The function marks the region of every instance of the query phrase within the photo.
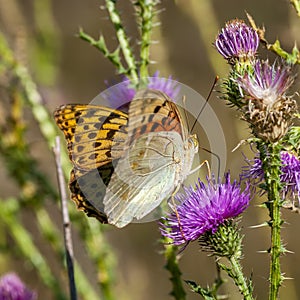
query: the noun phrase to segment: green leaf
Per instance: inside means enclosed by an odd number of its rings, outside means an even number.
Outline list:
[[[211,291],[207,288],[203,288],[199,285],[193,281],[186,280],[184,281],[188,284],[192,291],[196,293],[201,295],[205,300],[215,300],[218,299],[214,296],[213,296]]]

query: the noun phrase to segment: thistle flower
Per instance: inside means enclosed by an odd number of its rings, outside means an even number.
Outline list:
[[[241,20],[236,19],[230,21],[226,23],[225,28],[223,28],[216,38],[215,45],[218,51],[229,63],[233,65],[237,62],[241,62],[250,61],[254,59],[256,54],[259,43],[259,38],[257,32],[252,28],[248,26],[245,22]]]
[[[8,273],[0,278],[0,300],[33,300],[37,299],[37,297],[36,293],[29,290],[15,273]]]
[[[244,103],[242,110],[244,114],[244,118],[251,124],[251,127],[255,136],[270,142],[275,142],[285,135],[292,121],[292,116],[296,109],[296,101],[290,96],[285,95],[288,89],[292,84],[294,80],[290,67],[285,64],[274,63],[273,65],[269,65],[269,61],[263,61],[257,60],[252,71],[246,71],[243,76],[238,77],[236,81],[239,86]]]
[[[175,199],[180,202],[176,209],[176,213],[174,212],[165,218],[165,223],[161,225],[161,234],[172,239],[175,245],[179,245],[188,241],[192,241],[198,239],[202,235],[206,233],[214,234],[218,229],[221,224],[236,217],[244,211],[248,206],[250,199],[250,194],[249,185],[242,191],[239,183],[235,180],[231,185],[229,172],[225,176],[225,184],[213,179],[208,181],[206,186],[199,178],[198,184],[196,184],[195,189],[193,187],[185,188],[184,193],[175,195]]]
[[[241,179],[244,180],[248,180],[252,182],[252,184],[257,185],[261,184],[264,180],[264,172],[262,168],[262,163],[259,157],[256,157],[252,160],[250,160],[245,157],[245,162],[246,160],[247,165],[242,168]]]
[[[112,86],[104,92],[103,97],[114,107],[118,108],[122,107],[131,101],[135,95],[136,91],[131,82],[127,77],[124,77],[121,83],[116,85]],[[153,76],[148,78],[147,88],[159,90],[163,92],[167,95],[174,101],[179,93],[180,89],[180,85],[176,81],[172,80],[172,76],[165,78],[159,77],[159,71],[156,71]]]
[[[282,185],[282,195],[283,199],[291,198],[293,202],[296,197],[300,204],[300,160],[294,155],[286,151],[281,151],[281,168],[280,181]],[[260,159],[256,157],[254,160],[247,160],[247,166],[244,167],[241,177],[247,180],[252,180],[255,185],[263,184],[264,180],[264,172],[262,168],[262,163]]]
[[[124,77],[120,83],[113,85],[112,85],[106,90],[102,93],[103,98],[106,99],[111,107],[119,109],[122,109],[122,107],[130,102],[133,98],[136,92],[130,80],[126,77]],[[107,86],[108,85],[110,84],[106,82]]]
[[[281,158],[282,164],[281,171],[282,173],[280,177],[281,181],[283,185],[283,196],[286,197],[290,193],[293,197],[297,196],[298,200],[300,200],[299,195],[300,189],[299,191],[300,185],[300,162],[298,158],[296,156],[285,151],[284,151],[282,152],[281,153]]]
[[[150,76],[149,78],[149,82],[147,86],[147,87],[151,89],[155,89],[163,92],[167,95],[174,101],[178,95],[180,91],[180,86],[177,81],[173,80],[171,75],[167,78],[163,78],[159,77],[159,71],[156,71],[151,78]]]
[[[269,65],[268,60],[264,61],[256,60],[254,67],[254,73],[246,72],[243,77],[239,77],[237,80],[239,85],[247,94],[249,99],[257,100],[261,101],[265,105],[271,107],[278,101],[285,97],[285,93],[288,89],[293,83],[294,79],[291,75],[291,69],[287,65],[279,64],[274,63],[273,65]]]

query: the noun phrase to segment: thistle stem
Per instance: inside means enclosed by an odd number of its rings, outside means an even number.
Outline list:
[[[128,66],[128,76],[130,79],[134,84],[138,84],[138,76],[136,62],[131,48],[129,44],[129,41],[122,24],[120,16],[115,4],[116,1],[112,0],[106,0],[106,7],[108,11],[110,18],[111,21],[114,25],[116,32],[117,37],[124,56],[124,58]]]
[[[229,259],[232,268],[229,274],[230,277],[232,277],[236,285],[239,289],[242,295],[244,300],[253,300],[251,284],[250,283],[248,284],[246,279],[243,274],[241,265],[240,265],[239,261],[235,256],[231,256]]]
[[[268,195],[268,199],[267,206],[269,210],[269,214],[270,218],[269,225],[271,228],[271,246],[270,253],[271,257],[270,268],[270,281],[269,300],[274,300],[278,298],[279,288],[281,285],[283,280],[280,267],[280,257],[282,253],[281,236],[281,226],[283,222],[281,218],[281,213],[280,211],[281,205],[280,188],[281,190],[280,177],[280,173],[281,159],[280,154],[281,146],[276,143],[274,144],[259,144],[258,146],[265,176],[266,187]]]
[[[178,247],[173,245],[167,244],[170,243],[170,239],[164,237],[162,241],[162,244],[164,244],[164,254],[166,261],[166,263],[165,268],[169,271],[171,275],[170,280],[172,284],[172,290],[170,294],[174,297],[175,300],[184,300],[186,299],[185,294],[186,296],[183,286],[182,287],[181,273],[180,269],[178,265],[178,257],[177,253],[178,251]]]
[[[154,7],[157,4],[156,1],[152,1],[139,0],[136,4],[139,8],[138,14],[140,18],[141,26],[140,25],[141,35],[140,58],[140,78],[144,78],[149,76],[148,67],[150,62],[149,57],[150,53],[151,37],[153,27]]]

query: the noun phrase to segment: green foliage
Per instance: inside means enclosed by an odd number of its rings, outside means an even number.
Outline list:
[[[193,281],[190,281],[186,280],[185,282],[188,284],[192,291],[196,293],[201,295],[205,300],[214,300],[218,299],[211,290],[207,288],[203,288],[199,285]]]
[[[171,275],[170,280],[172,284],[172,290],[170,294],[177,300],[185,300],[186,298],[186,294],[182,285],[181,277],[181,273],[178,262],[179,262],[179,259],[177,255],[178,247],[175,246],[170,244],[170,240],[166,238],[163,238],[162,243],[165,244],[164,249],[164,254],[166,261],[165,269],[169,271]]]
[[[232,107],[236,107],[239,109],[241,109],[243,105],[241,94],[237,84],[232,76],[228,76],[230,77],[224,79],[221,86],[223,91],[222,90],[221,98],[225,100],[228,105]]]
[[[30,213],[45,244],[49,245],[55,258],[63,265],[65,256],[59,224],[55,223],[46,205],[48,200],[57,204],[57,194],[55,185],[49,180],[49,176],[40,169],[39,162],[31,153],[31,146],[26,138],[28,128],[24,118],[25,112],[31,112],[46,144],[51,150],[57,131],[52,116],[46,108],[37,86],[24,63],[19,60],[2,32],[0,35],[0,74],[5,80],[6,85],[2,87],[8,100],[10,109],[0,120],[0,154],[3,162],[3,166],[18,188],[18,195],[0,200],[0,222],[9,233],[9,237],[3,236],[1,243],[2,249],[10,250],[12,256],[17,254],[22,256],[28,265],[34,268],[46,287],[51,290],[56,299],[67,299],[63,278],[58,278],[52,268],[51,263],[36,244],[33,234],[27,229],[22,219],[22,212]],[[115,0],[104,0],[109,18],[115,29],[118,45],[115,49],[109,51],[106,38],[102,35],[96,40],[80,28],[79,37],[100,51],[115,67],[116,73],[126,75],[137,88],[146,83],[139,79],[149,76],[150,50],[152,43],[152,32],[154,27],[160,1],[156,0],[141,0],[133,1],[139,33],[139,50],[137,55],[133,54],[135,47],[127,33]],[[283,140],[276,143],[267,143],[255,138],[265,174],[265,183],[262,188],[268,193],[268,200],[265,204],[269,211],[270,220],[267,222],[271,229],[270,300],[275,300],[284,279],[280,269],[280,256],[287,251],[280,240],[280,232],[283,222],[280,211],[282,204],[280,196],[281,187],[280,178],[280,151],[284,149],[300,154],[300,126],[292,126]],[[104,228],[97,223],[80,218],[70,207],[74,227],[81,237],[91,261],[97,268],[98,282],[104,300],[112,300],[117,298],[114,293],[116,259],[112,250],[104,237]],[[37,1],[35,3],[34,19],[37,24],[44,24],[44,27],[38,27],[38,39],[32,50],[35,65],[42,64],[41,70],[35,72],[43,84],[52,84],[56,75],[55,64],[58,58],[56,54],[59,44],[51,13],[50,1]],[[229,265],[218,263],[218,268],[226,272],[233,280],[245,299],[252,299],[253,288],[252,282],[243,275],[240,260],[242,256],[242,237],[233,225],[229,231],[222,227],[219,232],[207,242],[214,246],[212,253],[218,257],[224,257]],[[186,300],[186,294],[183,287],[179,262],[178,248],[166,243],[170,241],[163,240],[166,263],[165,268],[169,272],[172,286],[171,296],[177,300]],[[241,93],[235,80],[236,76],[241,76],[247,66],[236,65],[234,69],[222,83],[224,91],[222,97],[232,106],[241,109],[244,104]],[[277,39],[272,45],[264,38],[264,31],[260,29],[260,39],[267,49],[275,53],[290,64],[300,64],[299,49],[295,46],[290,53],[284,50]],[[99,299],[97,292],[80,266],[76,261],[76,274],[77,288],[81,299]],[[194,292],[209,300],[218,299],[217,291],[224,281],[218,277],[211,288],[204,288],[193,281],[185,281]],[[70,167],[66,153],[63,151],[63,168],[67,176]],[[291,1],[299,16],[300,6],[298,0]],[[7,239],[12,239],[15,247],[7,248]],[[67,276],[64,270],[61,277]],[[253,22],[252,26],[259,30]]]
[[[4,206],[1,218],[12,237],[16,245],[13,249],[20,252],[25,261],[30,265],[35,268],[44,284],[52,290],[56,299],[66,299],[65,291],[60,285],[61,279],[54,275],[51,264],[34,243],[30,232],[25,229],[20,215],[26,208],[32,212],[32,223],[36,222],[45,244],[49,244],[55,256],[62,266],[64,265],[64,248],[61,235],[59,231],[60,225],[55,223],[46,207],[46,200],[57,201],[57,191],[46,174],[40,170],[38,161],[32,155],[31,146],[26,139],[27,131],[24,119],[24,112],[29,108],[38,125],[44,139],[50,151],[58,132],[52,116],[48,111],[36,86],[27,69],[15,56],[2,33],[0,33],[0,70],[2,76],[6,76],[9,80],[6,87],[6,98],[10,101],[7,115],[3,115],[0,124],[0,152],[8,172],[19,188],[20,193],[17,199],[10,198],[1,202]],[[108,258],[113,254],[108,245],[103,240],[103,234],[98,225],[93,227],[84,219],[80,218],[72,225],[86,231],[82,241],[90,244],[89,250],[95,254],[90,258],[98,267],[98,273],[106,273],[105,279],[98,283],[103,291],[103,297],[108,300],[113,299],[111,286],[113,279],[113,260]],[[77,288],[81,299],[100,299],[80,266],[76,262],[76,278],[78,283]],[[69,162],[66,152],[61,152],[64,170],[67,176],[69,172]],[[7,210],[11,204],[17,204],[12,215]],[[70,209],[74,209],[74,205],[70,205]],[[98,243],[101,238],[102,243]],[[102,247],[103,243],[107,245]]]
[[[119,44],[116,50],[110,51],[107,47],[105,39],[102,34],[98,40],[96,40],[82,30],[79,31],[79,37],[89,43],[100,51],[105,57],[109,59],[116,68],[117,73],[126,75],[132,82],[135,87],[142,87],[147,83],[143,81],[149,76],[148,67],[150,60],[150,47],[152,43],[151,38],[152,32],[154,25],[154,19],[156,15],[156,6],[161,2],[157,0],[147,0],[149,1],[142,0],[134,1],[133,5],[135,9],[137,18],[137,23],[140,34],[140,38],[139,43],[140,47],[139,58],[134,55],[133,47],[130,43],[130,39],[126,33],[126,31],[121,19],[118,9],[116,7],[116,1],[110,0],[106,0],[106,7],[111,21],[114,26],[117,39]],[[124,62],[122,59],[123,56]]]
[[[220,268],[218,263],[216,263],[217,271],[217,276],[214,282],[211,287],[207,286],[206,288],[201,287],[201,286],[193,281],[187,280],[184,281],[188,284],[192,291],[196,293],[201,295],[204,299],[209,300],[218,299],[222,299],[226,298],[226,296],[220,295],[218,295],[218,291],[220,287],[224,284],[225,281],[221,278],[220,273]]]
[[[295,154],[299,156],[300,154],[300,127],[298,126],[293,126],[289,128],[289,130],[284,138],[284,149],[288,151],[294,152]]]
[[[272,51],[282,58],[288,63],[293,65],[298,64],[300,64],[300,61],[299,50],[296,45],[293,48],[291,53],[289,53],[283,49],[282,48],[279,40],[278,39],[272,44],[266,44],[267,48],[268,49]]]
[[[103,54],[108,60],[112,62],[112,63],[116,68],[117,72],[120,74],[124,74],[128,75],[130,71],[126,69],[123,65],[121,61],[120,52],[120,48],[119,46],[112,52],[109,51],[106,45],[103,35],[100,36],[98,40],[96,40],[89,35],[84,32],[82,28],[79,31],[79,36],[82,40],[86,41],[103,53]]]

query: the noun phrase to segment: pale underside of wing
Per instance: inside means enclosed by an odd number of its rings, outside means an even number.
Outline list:
[[[176,132],[154,132],[145,134],[137,139],[126,152],[124,157],[119,160],[114,172],[108,185],[103,203],[104,205],[104,211],[108,218],[108,222],[118,227],[123,227],[132,221],[141,219],[160,205],[162,201],[170,196],[175,188],[174,184],[176,177],[177,167],[178,169],[177,161],[173,155],[181,157],[183,149],[179,147],[182,143],[181,136]]]
[[[70,104],[59,107],[54,114],[57,125],[63,132],[67,141],[68,145],[69,156],[75,168],[81,169],[86,171],[94,169],[106,164],[123,155],[123,150],[127,135],[127,131],[128,115],[120,111],[106,107],[93,105],[86,105]],[[113,157],[111,153],[111,149],[114,144],[119,149],[115,151]]]
[[[183,149],[182,130],[183,129],[179,112],[175,104],[171,102],[170,98],[160,91],[152,90],[142,90],[137,93],[129,108],[128,133],[125,145],[126,149],[123,156],[119,159],[118,164],[108,186],[104,201],[104,211],[108,218],[109,223],[122,227],[135,220],[140,220],[156,208],[163,200],[171,195],[174,189],[174,184],[177,174],[176,156],[182,156]],[[117,146],[112,146],[112,153],[121,151]]]

